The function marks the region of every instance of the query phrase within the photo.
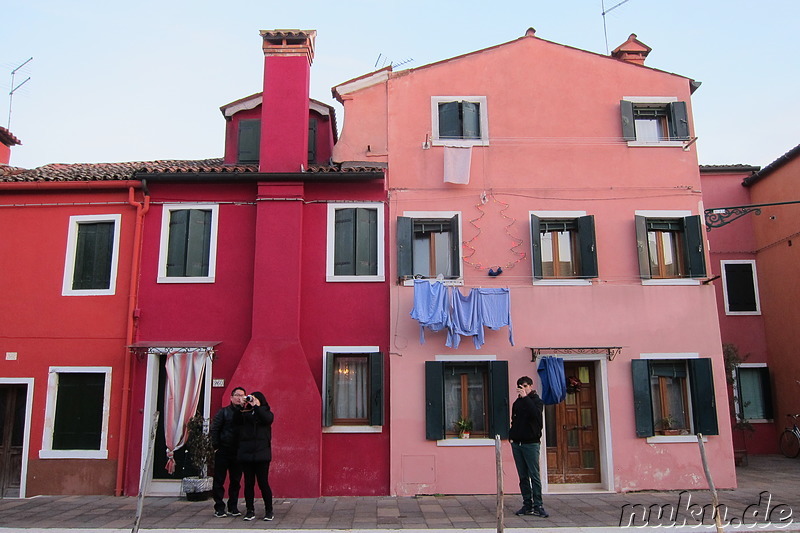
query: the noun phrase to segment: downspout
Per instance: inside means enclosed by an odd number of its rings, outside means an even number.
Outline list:
[[[143,179],[141,185],[144,192],[144,203],[134,201],[134,187],[129,187],[128,203],[136,209],[136,222],[133,241],[133,251],[131,261],[131,269],[125,350],[124,359],[123,395],[118,438],[117,468],[115,492],[115,496],[121,496],[123,492],[123,487],[126,458],[127,433],[129,422],[130,389],[132,356],[132,351],[128,348],[133,342],[135,323],[135,314],[138,301],[138,283],[142,245],[142,229],[145,216],[149,210],[150,204],[150,197],[147,190],[146,183]]]

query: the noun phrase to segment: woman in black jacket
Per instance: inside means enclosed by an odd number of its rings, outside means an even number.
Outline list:
[[[265,506],[265,515],[264,520],[273,520],[272,492],[269,484],[268,477],[271,458],[271,426],[273,422],[274,415],[263,393],[258,391],[252,393],[242,411],[237,414],[239,437],[238,459],[242,467],[244,475],[244,494],[246,506],[246,512],[244,520],[249,521],[255,518],[254,500],[255,496],[255,484],[257,480]]]

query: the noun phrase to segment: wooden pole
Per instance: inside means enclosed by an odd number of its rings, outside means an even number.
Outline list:
[[[496,434],[495,439],[496,472],[497,480],[497,533],[503,533],[504,527],[504,504],[503,475],[501,449],[501,443],[500,436]]]
[[[151,429],[147,445],[148,445],[145,463],[142,468],[140,479],[137,501],[137,509],[134,524],[132,528],[132,533],[138,532],[143,510],[143,501],[145,486],[145,482],[147,474],[152,471],[153,457],[153,452],[156,434],[158,427],[159,413],[157,410],[153,415],[151,423]]]
[[[699,432],[697,436],[702,463],[711,494],[712,497],[713,513],[715,520],[716,529],[717,533],[723,533],[723,529],[721,521],[721,517],[719,511],[719,503],[717,494],[708,465],[703,440],[703,435]]]

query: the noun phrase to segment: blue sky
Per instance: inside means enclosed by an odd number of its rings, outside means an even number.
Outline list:
[[[49,163],[133,161],[221,157],[225,125],[219,106],[260,91],[262,63],[259,30],[284,28],[317,29],[317,50],[312,72],[311,97],[340,108],[331,97],[330,87],[381,67],[386,59],[393,62],[413,60],[398,68],[416,67],[516,39],[532,26],[544,39],[598,53],[607,53],[602,8],[609,9],[623,0],[432,1],[404,0],[274,1],[140,0],[136,2],[28,0],[4,5],[0,43],[0,125],[7,127],[11,71],[30,57],[34,59],[16,73],[14,85],[31,78],[14,93],[10,129],[24,144],[13,149],[11,164],[29,168]],[[796,0],[628,0],[605,15],[609,50],[624,42],[631,33],[653,48],[646,65],[701,81],[704,85],[692,96],[700,164],[767,164],[800,143],[800,115],[796,98],[800,95],[800,30],[800,3]]]

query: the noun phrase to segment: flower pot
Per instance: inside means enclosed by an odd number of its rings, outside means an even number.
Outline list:
[[[192,501],[205,501],[210,497],[213,484],[213,477],[203,477],[191,476],[182,479],[181,489],[186,495],[187,500]]]
[[[466,439],[470,438],[470,433],[465,431],[466,432],[462,432],[459,434],[459,438]]]

